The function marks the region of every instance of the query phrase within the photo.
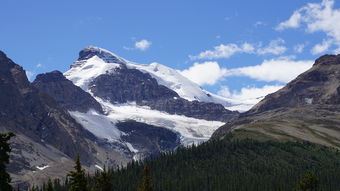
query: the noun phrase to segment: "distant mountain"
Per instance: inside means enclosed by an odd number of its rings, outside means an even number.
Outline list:
[[[334,147],[340,148],[340,59],[340,55],[325,55],[316,60],[312,68],[300,75],[294,80],[289,83],[283,88],[274,93],[267,96],[247,112],[242,114],[238,119],[228,123],[221,127],[214,133],[213,137],[220,137],[231,131],[241,138],[249,137],[261,140],[293,140],[291,141],[303,140]]]

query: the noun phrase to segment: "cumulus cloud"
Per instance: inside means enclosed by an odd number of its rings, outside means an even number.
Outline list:
[[[323,40],[323,42],[319,44],[317,44],[312,48],[311,53],[315,55],[318,54],[325,52],[328,50],[332,43],[331,40]]]
[[[267,95],[275,92],[283,87],[282,85],[265,85],[265,86],[258,88],[260,87],[245,87],[243,88],[239,91],[235,91],[231,92],[227,86],[222,86],[220,90],[218,91],[218,95],[219,95],[228,99],[229,99],[230,102],[234,104],[234,106],[228,109],[243,111],[246,111],[250,109],[250,108],[261,100]]]
[[[300,26],[301,18],[302,17],[299,11],[295,11],[288,20],[280,23],[276,28],[276,30],[283,30],[287,28],[298,28]]]
[[[287,83],[296,78],[300,74],[311,68],[314,62],[310,60],[306,60],[296,61],[289,57],[282,57],[274,59],[268,60],[264,60],[261,64],[257,65],[230,69],[224,68],[219,65],[218,62],[211,62],[195,63],[190,67],[185,70],[179,72],[183,75],[194,82],[200,85],[214,85],[220,80],[226,77],[239,76],[243,76],[251,78],[259,81]]]
[[[269,45],[265,47],[257,49],[257,53],[261,55],[268,54],[279,55],[284,53],[287,49],[286,47],[282,45],[284,42],[284,40],[282,39],[276,39],[278,40],[274,40],[270,41]]]
[[[258,65],[239,68],[231,69],[226,73],[226,76],[244,76],[252,78],[261,81],[265,81],[267,82],[274,81],[286,83],[292,80],[298,76],[298,75],[307,70],[313,65],[313,61],[306,60],[304,61],[295,61],[290,58],[276,58],[278,59],[264,60],[262,64]]]
[[[218,46],[215,46],[213,50],[207,50],[202,52],[196,56],[189,56],[191,60],[200,59],[213,59],[224,58],[228,58],[233,55],[237,53],[250,53],[254,51],[254,46],[248,43],[244,43],[241,45],[233,44],[235,43],[231,43],[229,44],[225,44],[227,45],[222,44]]]
[[[283,54],[287,49],[286,47],[282,45],[286,42],[284,40],[279,38],[279,39],[274,40],[270,41],[268,45],[266,46],[262,46],[262,44],[256,45],[251,44],[246,42],[240,45],[239,45],[232,43],[226,44],[222,44],[218,46],[215,46],[214,49],[204,51],[195,56],[190,56],[188,57],[192,60],[203,59],[213,59],[228,58],[238,53],[256,54],[261,55],[269,54],[278,55]]]
[[[138,41],[135,43],[135,48],[143,51],[147,49],[151,46],[152,42],[151,42],[147,40],[143,39],[144,40]]]
[[[319,32],[323,32],[333,41],[329,43],[328,48],[332,43],[340,47],[340,25],[336,23],[338,23],[340,19],[340,9],[335,9],[334,6],[335,0],[324,0],[320,3],[309,3],[305,6],[295,11],[288,20],[280,23],[276,28],[278,30],[282,30],[290,28],[295,28],[304,27],[306,31],[310,33]],[[315,48],[315,52],[318,52],[318,50],[322,50],[327,44],[323,44],[324,46],[318,44]]]
[[[217,62],[205,62],[201,63],[194,63],[194,65],[189,68],[185,70],[181,71],[181,74],[199,85],[213,85],[225,75],[227,71],[227,69],[221,68]]]

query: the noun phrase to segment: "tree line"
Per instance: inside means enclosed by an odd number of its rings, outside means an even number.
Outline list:
[[[275,142],[271,141],[261,142],[249,139],[236,140],[230,135],[221,140],[213,140],[197,146],[194,145],[188,148],[180,147],[175,152],[163,153],[156,157],[149,158],[142,161],[133,161],[125,167],[115,168],[106,168],[91,175],[87,174],[81,165],[79,155],[75,161],[74,169],[66,174],[65,181],[49,179],[45,184],[38,187],[31,187],[32,191],[121,191],[159,191],[183,190],[188,191],[195,190],[210,191],[229,190],[246,191],[253,190],[264,191],[268,190],[283,191],[287,190],[292,191],[340,190],[340,155],[339,151],[307,142]]]

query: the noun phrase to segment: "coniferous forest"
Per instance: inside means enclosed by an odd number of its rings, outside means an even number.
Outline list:
[[[92,176],[88,175],[86,178],[87,190],[99,190],[140,191],[144,190],[165,191],[183,190],[187,191],[192,190],[200,190],[205,191],[214,190],[233,190],[242,191],[257,190],[261,191],[272,190],[278,191],[289,190],[339,190],[340,186],[340,155],[339,151],[310,143],[304,142],[299,143],[295,142],[287,142],[283,143],[270,141],[264,142],[260,142],[248,139],[242,140],[233,140],[232,136],[228,136],[221,140],[213,140],[198,146],[193,146],[189,148],[178,148],[176,152],[168,153],[164,153],[160,156],[154,158],[150,158],[142,162],[132,162],[127,167],[114,170],[110,169],[102,172],[98,172]],[[54,181],[53,190],[59,191],[74,190],[74,184],[70,179],[64,184],[57,180]],[[77,164],[75,167],[80,172],[80,176],[85,176]],[[48,183],[45,184],[43,190],[47,190]],[[40,190],[36,188],[32,190]]]

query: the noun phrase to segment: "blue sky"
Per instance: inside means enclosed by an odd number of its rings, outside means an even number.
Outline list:
[[[78,52],[83,48],[90,45],[98,46],[109,50],[131,61],[146,64],[153,62],[157,62],[182,71],[184,75],[198,83],[206,89],[224,96],[239,99],[246,99],[263,95],[276,90],[311,66],[314,60],[321,55],[327,53],[339,53],[340,37],[340,3],[333,0],[294,1],[246,0],[183,0],[161,1],[152,0],[148,1],[127,0],[121,1],[49,1],[37,0],[33,1],[3,0],[0,7],[0,49],[16,62],[33,75],[58,69],[64,73],[78,57]]]

